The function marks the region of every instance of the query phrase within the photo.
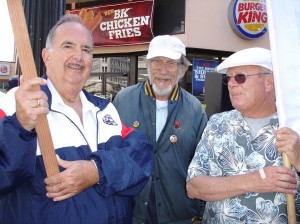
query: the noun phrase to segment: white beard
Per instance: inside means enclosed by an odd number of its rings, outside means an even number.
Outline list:
[[[165,89],[161,89],[157,88],[156,84],[153,83],[152,86],[152,88],[155,94],[159,96],[165,96],[170,94],[172,90],[172,86],[170,85],[166,88]]]

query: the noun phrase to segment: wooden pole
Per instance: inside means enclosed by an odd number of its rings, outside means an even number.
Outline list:
[[[16,47],[23,76],[25,80],[37,77],[37,71],[35,65],[28,32],[25,17],[23,8],[21,0],[7,0],[7,3],[11,21],[13,30]],[[36,127],[40,148],[46,171],[48,177],[59,173],[59,170],[56,158],[54,147],[52,140],[49,126],[46,115],[40,115]],[[32,89],[35,90],[39,90],[41,87],[37,86]]]
[[[289,224],[295,224],[297,223],[296,216],[295,202],[294,195],[292,194],[286,194],[287,205],[288,223]],[[283,162],[283,166],[287,167],[287,168],[291,169],[291,165],[287,156],[286,153],[284,153],[282,154]]]

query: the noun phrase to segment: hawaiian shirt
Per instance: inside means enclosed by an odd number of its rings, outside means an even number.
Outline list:
[[[236,110],[231,111],[218,114],[211,117],[198,145],[193,159],[189,167],[187,179],[188,180],[199,175],[216,176],[229,176],[250,173],[266,166],[282,166],[282,157],[277,151],[275,144],[275,138],[272,131],[279,128],[277,114],[271,118],[269,123],[261,128],[258,132],[256,136],[252,136],[250,129],[240,112]],[[220,201],[211,202],[207,202],[204,213],[204,223],[224,223],[228,224],[239,223],[287,223],[286,198],[284,193],[263,193],[247,192],[246,194],[240,195]],[[298,189],[295,198],[296,202],[297,220],[300,211],[299,202],[300,199],[299,194],[299,178],[297,174]]]

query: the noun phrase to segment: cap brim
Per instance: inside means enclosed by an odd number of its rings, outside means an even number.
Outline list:
[[[147,54],[147,59],[150,59],[156,57],[164,57],[176,60],[180,58],[181,57],[181,53],[176,52],[172,51],[164,50],[159,50],[155,51],[152,51]]]

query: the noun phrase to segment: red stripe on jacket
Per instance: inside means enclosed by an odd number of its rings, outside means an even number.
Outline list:
[[[6,114],[1,108],[0,111],[0,119],[2,119],[5,115],[6,117]]]
[[[121,133],[122,135],[122,139],[125,139],[127,135],[131,133],[133,130],[134,132],[134,128],[132,128],[128,127],[130,128],[126,127],[122,122],[122,129]]]

